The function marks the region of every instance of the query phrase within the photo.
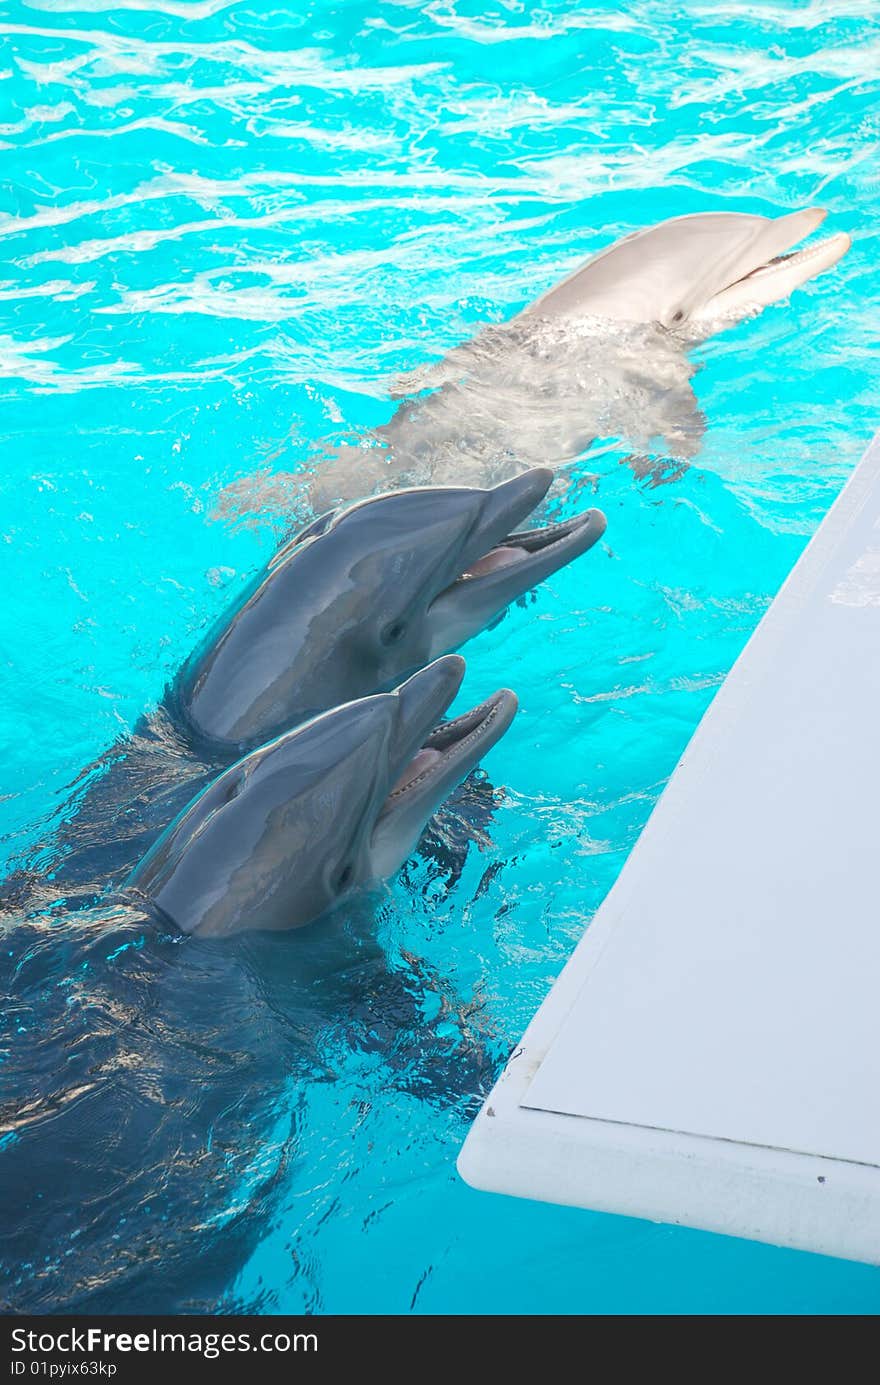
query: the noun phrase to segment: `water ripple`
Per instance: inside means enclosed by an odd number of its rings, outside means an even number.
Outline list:
[[[395,972],[425,959],[448,1011],[489,1045],[515,1041],[617,874],[701,713],[868,439],[879,417],[880,27],[875,0],[704,0],[523,4],[518,0],[317,0],[308,6],[240,6],[229,0],[15,0],[4,8],[0,116],[4,177],[0,193],[0,561],[6,560],[0,621],[3,853],[52,869],[58,828],[77,822],[70,786],[157,698],[203,628],[290,525],[303,474],[389,421],[389,379],[422,368],[487,323],[500,322],[612,238],[665,217],[709,209],[772,213],[820,201],[854,246],[833,274],[695,352],[695,391],[708,424],[695,465],[682,472],[608,431],[573,472],[573,494],[607,510],[608,542],[468,647],[469,696],[515,678],[522,712],[488,765],[498,801],[492,822],[452,888],[429,856],[416,858],[376,906],[376,929]],[[144,1308],[147,1293],[192,1308],[191,1247],[205,1237],[217,1262],[210,1305],[328,1311],[877,1311],[875,1272],[615,1221],[473,1198],[450,1173],[476,1084],[435,1102],[413,1093],[418,1046],[403,1037],[391,1075],[356,1008],[304,997],[272,953],[227,970],[198,949],[166,958],[128,938],[87,971],[70,961],[83,942],[59,906],[9,962],[17,986],[40,964],[47,974],[15,1011],[16,1137],[22,1141],[106,1113],[104,1156],[114,1161],[116,1134],[156,1153],[118,1178],[116,1207],[136,1209],[138,1241],[107,1236],[101,1176],[80,1172],[90,1211],[60,1205],[39,1275],[10,1270],[17,1292],[42,1307],[81,1303],[84,1282],[114,1311]],[[179,1027],[185,997],[203,1046]],[[167,1220],[143,1211],[160,1188]]]

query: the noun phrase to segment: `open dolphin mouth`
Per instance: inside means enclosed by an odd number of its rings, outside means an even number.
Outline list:
[[[510,533],[480,556],[471,560],[454,582],[439,594],[438,600],[455,590],[462,590],[466,584],[475,584],[498,573],[516,567],[522,569],[521,589],[525,590],[591,547],[605,531],[606,521],[602,511],[591,509],[569,520],[538,528]]]
[[[604,518],[599,510],[591,510],[573,519],[536,529],[512,533],[482,557],[471,563],[457,580],[461,582],[468,581],[527,560],[529,556],[555,547],[571,536],[587,529],[598,529],[593,538],[594,543],[604,529]],[[600,515],[602,520],[601,529],[597,526]]]
[[[839,232],[807,246],[796,248],[822,224],[827,214],[820,208],[810,208],[767,221],[735,255],[726,276],[706,303],[693,314],[695,319],[737,320],[789,296],[792,292],[837,263],[850,247],[851,239],[845,232]]]
[[[510,690],[501,689],[481,704],[451,721],[440,724],[425,738],[422,745],[403,768],[384,805],[380,816],[398,808],[409,798],[426,790],[439,778],[462,778],[505,730],[516,710],[518,700]]]
[[[606,520],[601,511],[592,509],[561,522],[527,529],[520,528],[544,498],[555,476],[549,468],[533,468],[483,493],[479,514],[439,578],[437,591],[426,607],[425,618],[434,654],[461,644],[492,624],[510,604],[591,548],[605,532]]]
[[[782,253],[773,257],[732,281],[729,287],[760,279],[784,269],[787,271],[802,270],[808,271],[803,278],[811,278],[814,274],[836,262],[849,249],[850,239],[845,233],[837,233],[801,250]]]

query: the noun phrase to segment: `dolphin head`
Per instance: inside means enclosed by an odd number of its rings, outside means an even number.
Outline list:
[[[429,665],[393,691],[349,703],[324,714],[243,757],[201,792],[156,842],[126,882],[123,892],[151,907],[182,932],[219,937],[250,929],[291,929],[310,923],[358,886],[394,873],[409,855],[426,822],[452,788],[503,735],[517,710],[515,694],[503,689],[465,715],[437,727],[459,688],[466,665],[452,654]]]
[[[803,249],[792,249],[825,221],[825,210],[813,208],[774,218],[738,213],[703,213],[674,218],[628,236],[604,250],[530,306],[522,316],[565,317],[593,316],[618,321],[658,324],[689,338],[701,339],[790,295],[793,290],[835,264],[850,247],[850,238],[841,232]]]
[[[328,708],[394,686],[409,673],[477,633],[517,597],[594,544],[605,529],[605,518],[595,509],[563,524],[521,532],[516,529],[544,496],[553,478],[552,470],[537,468],[491,489],[438,487],[403,490],[367,500],[316,521],[284,547],[184,668],[173,693],[177,705],[199,736],[239,751],[258,744]]]

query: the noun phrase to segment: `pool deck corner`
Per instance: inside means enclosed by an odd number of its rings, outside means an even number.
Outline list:
[[[878,434],[765,615],[698,728],[616,883],[511,1057],[468,1135],[457,1164],[462,1177],[476,1188],[687,1226],[880,1265],[880,925],[877,917],[880,669],[880,438]]]

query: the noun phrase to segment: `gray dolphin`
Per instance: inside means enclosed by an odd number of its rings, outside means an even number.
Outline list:
[[[387,494],[324,517],[300,533],[280,551],[212,630],[178,677],[171,699],[179,717],[215,747],[248,749],[330,707],[396,685],[405,675],[461,644],[492,622],[511,602],[595,544],[605,530],[605,517],[593,509],[562,523],[524,531],[517,528],[543,498],[554,477],[551,470],[539,467],[488,490],[461,487],[412,489]]]
[[[250,756],[199,798],[134,877],[140,889],[75,913],[57,907],[3,920],[0,983],[11,1022],[3,1028],[0,1184],[16,1215],[0,1217],[0,1305],[15,1312],[213,1312],[278,1210],[284,1164],[297,1155],[310,1090],[335,1078],[369,1054],[372,1088],[463,1110],[485,1095],[494,1080],[502,1046],[476,1001],[467,1001],[427,962],[397,947],[387,956],[375,924],[375,898],[366,890],[283,944],[277,933],[248,932],[211,943],[170,930],[162,908],[196,931],[290,926],[348,894],[360,875],[379,875],[394,867],[448,785],[501,735],[515,708],[506,692],[435,737],[427,730],[458,687],[463,661],[451,655],[399,690],[341,710]]]
[[[187,933],[221,937],[248,929],[280,930],[301,927],[322,915],[354,888],[392,875],[410,854],[426,822],[453,787],[505,733],[518,706],[513,692],[501,689],[481,705],[443,725],[437,725],[459,689],[466,665],[461,657],[449,654],[420,671],[393,692],[375,695],[332,710],[243,757],[203,790],[156,842],[126,882],[123,893]]]
[[[395,492],[320,518],[285,545],[219,619],[170,685],[160,705],[80,775],[61,817],[51,872],[45,869],[45,836],[38,865],[25,856],[0,887],[0,907],[19,908],[46,892],[63,889],[71,907],[90,903],[97,890],[115,887],[197,791],[242,753],[332,707],[397,685],[411,673],[493,623],[510,603],[595,544],[606,528],[604,515],[593,508],[562,523],[524,530],[517,528],[547,491],[553,472],[538,468],[490,490],[436,487]],[[462,822],[466,834],[491,813],[491,797],[469,792]]]
[[[327,453],[308,474],[245,478],[226,489],[219,511],[236,514],[295,505],[306,513],[381,487],[455,481],[471,485],[488,485],[538,462],[558,468],[579,458],[597,437],[616,437],[635,449],[661,448],[683,461],[696,455],[705,426],[690,383],[694,371],[686,353],[694,344],[781,299],[840,260],[851,244],[844,232],[795,250],[826,218],[823,209],[813,208],[773,218],[739,213],[703,213],[674,218],[626,236],[594,256],[503,325],[489,327],[433,365],[395,381],[390,393],[404,399],[389,423],[366,438],[363,447],[346,446]]]

